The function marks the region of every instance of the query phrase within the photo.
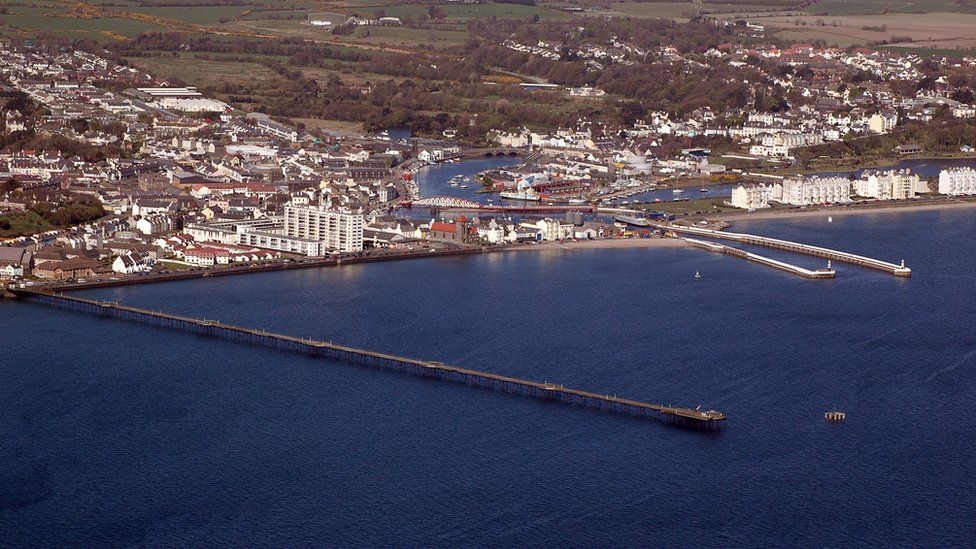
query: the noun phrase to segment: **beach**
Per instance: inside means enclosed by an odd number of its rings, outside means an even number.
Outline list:
[[[976,207],[976,201],[953,199],[945,199],[937,202],[927,203],[921,203],[909,201],[890,201],[883,203],[858,204],[845,206],[815,207],[800,209],[770,209],[751,212],[734,212],[705,216],[688,216],[691,217],[706,217],[710,220],[733,223],[737,220],[768,219],[778,219],[798,217],[858,215],[878,213],[898,213],[924,211],[969,208]]]
[[[682,247],[687,245],[683,239],[652,237],[654,238],[629,238],[568,241],[557,241],[507,248],[503,251],[521,251],[526,250],[530,251],[553,250],[596,249],[629,248],[665,248]]]

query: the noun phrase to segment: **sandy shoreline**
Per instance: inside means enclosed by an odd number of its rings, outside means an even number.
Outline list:
[[[687,246],[683,240],[671,238],[621,238],[619,239],[606,239],[592,240],[547,242],[510,248],[506,248],[505,251],[531,251],[554,250],[596,249],[629,248],[670,248]]]
[[[798,210],[763,210],[752,212],[699,216],[712,220],[724,221],[733,224],[738,220],[769,219],[777,219],[818,216],[825,217],[831,216],[860,215],[878,213],[908,213],[920,211],[971,208],[976,207],[976,201],[952,201],[929,204],[909,205],[859,206],[855,207],[832,207]]]

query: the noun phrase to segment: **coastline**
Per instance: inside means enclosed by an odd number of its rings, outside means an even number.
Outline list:
[[[500,248],[494,251],[503,252],[514,251],[574,250],[579,249],[612,249],[635,248],[666,248],[683,247],[687,245],[683,239],[653,237],[655,238],[626,238],[571,241],[557,241],[507,248]]]
[[[878,213],[906,213],[949,209],[976,208],[976,201],[953,200],[927,204],[917,204],[913,203],[902,205],[895,204],[873,205],[860,205],[843,207],[822,207],[799,210],[783,209],[773,209],[750,212],[720,214],[709,216],[701,216],[713,220],[723,221],[732,224],[739,220],[768,219],[780,219],[798,217],[860,215]]]

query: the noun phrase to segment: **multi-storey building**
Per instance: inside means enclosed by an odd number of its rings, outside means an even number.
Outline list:
[[[773,196],[773,190],[774,186],[770,185],[739,185],[732,190],[731,203],[733,207],[752,210],[753,209],[770,208],[769,201]]]
[[[363,247],[363,234],[364,216],[360,213],[351,213],[329,210],[321,207],[311,206],[285,206],[285,235],[298,238],[323,242],[327,248],[343,252],[361,251]]]
[[[952,196],[963,195],[976,195],[976,170],[970,167],[960,167],[941,170],[939,177],[938,193]]]
[[[819,204],[840,203],[851,202],[850,196],[851,184],[850,180],[844,177],[801,177],[797,178],[785,178],[782,183],[780,196],[772,197],[786,204],[802,206]]]
[[[919,177],[907,170],[873,171],[865,171],[860,178],[853,183],[855,194],[859,196],[884,200],[897,200],[914,198],[919,184]]]

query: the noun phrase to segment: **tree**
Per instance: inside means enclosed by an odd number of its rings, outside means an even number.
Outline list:
[[[6,194],[11,192],[19,187],[18,182],[14,178],[10,178],[0,184],[0,194]]]
[[[431,19],[442,20],[446,18],[446,14],[444,10],[441,6],[437,5],[431,5],[428,10],[428,14]]]

